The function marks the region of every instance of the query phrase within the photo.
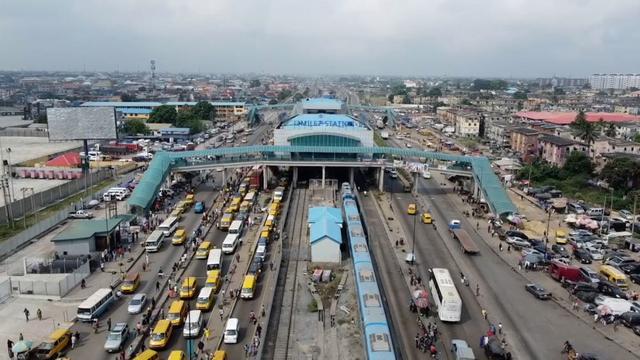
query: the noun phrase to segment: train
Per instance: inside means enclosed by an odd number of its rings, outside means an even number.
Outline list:
[[[358,207],[353,193],[349,183],[343,183],[341,187],[341,195],[343,202],[343,210],[346,221],[350,252],[354,265],[356,286],[359,308],[361,314],[366,346],[367,359],[374,360],[383,360],[396,359],[395,351],[387,317],[384,308],[379,285],[377,281]]]

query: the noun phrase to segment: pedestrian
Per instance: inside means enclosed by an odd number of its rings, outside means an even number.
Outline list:
[[[222,308],[220,308],[219,313],[220,319],[222,322],[224,314],[224,309]]]
[[[210,334],[210,330],[207,328],[204,329],[204,334],[205,340],[207,340],[208,342]]]
[[[151,302],[151,306],[152,304],[151,308],[154,309],[156,305],[156,302],[155,297],[152,297]]]
[[[26,319],[26,323],[27,322],[29,321],[29,317],[30,313],[28,309],[26,307],[23,311],[25,315]]]
[[[19,333],[19,341],[23,341],[24,339],[24,337],[22,333]]]
[[[499,243],[499,251],[502,252],[503,251],[503,247],[502,243]]]
[[[274,269],[274,264],[271,260],[270,264],[270,268],[272,272]]]
[[[37,315],[38,320],[41,321],[42,319],[42,312],[40,308],[38,308],[36,313]]]
[[[148,253],[145,253],[145,263],[143,263],[147,266],[149,265],[149,261],[150,262]]]
[[[578,303],[579,302],[575,301],[572,304],[572,308],[575,312],[578,308]]]
[[[502,333],[503,325],[500,321],[498,325],[498,332],[501,336]]]
[[[101,272],[104,272],[105,271],[104,268],[105,267],[103,262],[100,262],[100,266]]]
[[[238,262],[240,261],[240,255],[238,254],[236,254],[235,258],[237,263]]]
[[[480,292],[479,284],[476,284],[476,296],[479,296]]]
[[[507,250],[508,253],[512,252],[511,251],[511,245],[508,245]]]
[[[619,323],[619,320],[615,320],[613,324],[613,328],[614,332],[617,332]]]
[[[248,356],[249,348],[249,346],[246,342],[243,346],[245,354],[245,357]]]
[[[421,336],[420,338],[420,333],[417,333],[415,337],[415,340],[416,348],[419,348],[420,346],[420,342]]]
[[[130,357],[134,356],[133,355],[134,347],[133,349],[133,345],[132,343],[129,347],[128,352]]]
[[[487,317],[487,311],[483,308],[481,311],[483,319],[485,319],[486,321]]]
[[[77,342],[77,338],[75,334],[73,334],[71,338],[71,348],[74,349]]]
[[[142,331],[142,325],[140,321],[138,321],[136,325],[136,331],[138,336],[141,335]]]
[[[262,328],[261,324],[258,324],[256,328],[256,332],[258,337],[261,336],[261,332]]]
[[[145,272],[146,272],[146,265],[144,262],[142,265],[142,271]]]
[[[156,291],[159,291],[160,289],[160,282],[158,281],[156,281]]]
[[[266,316],[266,310],[264,304],[262,304],[261,307],[261,316],[264,317]]]
[[[107,331],[110,331],[111,329],[111,318],[108,318],[107,321]]]

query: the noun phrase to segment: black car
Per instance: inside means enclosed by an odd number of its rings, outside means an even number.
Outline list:
[[[561,257],[570,257],[570,255],[568,251],[564,246],[556,244],[553,244],[551,247],[551,251]]]
[[[633,283],[640,284],[640,273],[633,273],[629,275],[629,277]]]
[[[529,240],[529,237],[525,234],[522,232],[514,230],[508,230],[510,231],[506,231],[506,236],[509,237],[517,237],[522,239]]]
[[[573,251],[573,255],[580,263],[585,264],[591,264],[592,262],[592,257],[590,253],[587,250],[583,249],[577,249]]]
[[[640,325],[632,327],[633,332],[637,335],[640,336]]]
[[[640,326],[640,313],[632,311],[631,311],[623,313],[619,317],[619,318],[622,324],[630,328],[634,327],[635,326]]]
[[[545,289],[542,286],[532,283],[525,285],[526,290],[532,294],[537,298],[541,300],[547,300],[551,298],[551,294]]]
[[[491,336],[487,343],[484,347],[485,353],[488,359],[505,360],[511,358],[510,354],[505,351],[502,347],[499,340],[495,337]]]
[[[596,285],[599,292],[604,295],[608,296],[627,300],[628,298],[627,294],[614,284],[610,282],[605,280],[600,280]]]
[[[248,273],[250,274],[259,275],[262,270],[263,264],[262,260],[258,258],[254,258],[249,268]]]
[[[599,294],[598,292],[582,291],[578,291],[574,293],[575,297],[586,303],[594,303],[595,299]]]
[[[632,263],[630,263],[622,265],[619,267],[624,273],[629,274],[640,274],[640,263],[636,262]]]
[[[598,291],[597,285],[593,283],[581,282],[577,282],[573,284],[573,285],[569,290],[571,291],[570,292],[574,294],[578,292],[590,292],[597,293]]]

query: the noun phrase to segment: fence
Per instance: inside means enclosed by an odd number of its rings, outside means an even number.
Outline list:
[[[72,273],[64,274],[63,276],[47,274],[24,276],[26,277],[14,276],[11,277],[11,286],[12,292],[20,294],[53,296],[62,297],[81,282],[83,278],[87,277],[90,273],[89,262],[85,262]]]
[[[26,128],[7,128],[0,131],[0,136],[9,136],[30,137],[48,137],[48,132],[44,130],[40,129]]]
[[[0,303],[4,303],[5,300],[10,297],[11,293],[11,282],[9,277],[4,277],[0,282]]]
[[[113,176],[113,169],[101,169],[90,173],[86,176],[79,179],[69,181],[53,188],[34,194],[28,197],[17,200],[0,208],[0,224],[9,224],[9,219],[6,214],[12,214],[13,219],[19,219],[25,214],[30,214],[37,210],[51,205],[57,201],[64,199],[81,191],[90,186]]]

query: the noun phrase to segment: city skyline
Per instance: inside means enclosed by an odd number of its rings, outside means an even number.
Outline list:
[[[399,6],[384,6],[382,2],[349,1],[302,4],[288,0],[265,3],[250,1],[246,3],[186,1],[165,1],[161,3],[146,0],[133,3],[118,0],[107,5],[94,1],[67,1],[56,3],[25,1],[7,3],[0,17],[0,43],[6,54],[0,60],[0,70],[120,71],[124,72],[147,71],[150,59],[157,60],[159,73],[237,73],[319,75],[370,75],[534,78],[556,76],[585,78],[594,73],[637,73],[638,54],[633,50],[640,37],[634,30],[634,20],[640,12],[640,3],[625,0],[615,1],[613,5],[596,1],[556,3],[549,1],[537,1],[534,6],[521,1],[490,0],[477,4],[471,1],[408,1]]]

